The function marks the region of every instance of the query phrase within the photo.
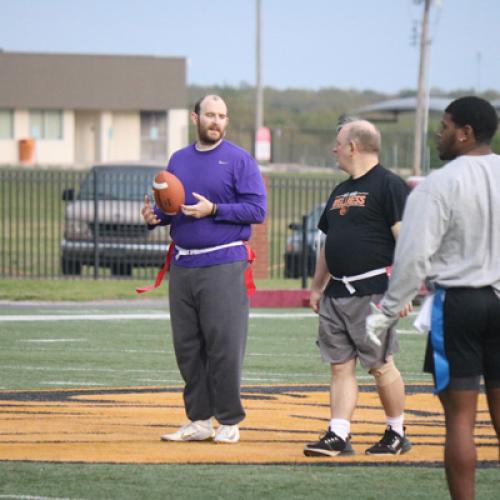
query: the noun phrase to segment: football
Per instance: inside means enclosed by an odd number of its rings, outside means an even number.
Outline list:
[[[155,177],[153,183],[153,195],[156,206],[164,213],[168,215],[174,215],[178,213],[182,204],[184,204],[185,198],[185,193],[184,188],[180,180],[174,175],[167,171],[161,171]]]

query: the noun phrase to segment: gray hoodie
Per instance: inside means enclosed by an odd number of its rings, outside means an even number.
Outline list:
[[[457,287],[477,287],[492,286],[500,299],[500,155],[490,154],[478,156],[460,156],[442,168],[431,173],[409,196],[403,216],[401,231],[397,240],[392,274],[388,289],[381,303],[381,312],[393,318],[413,298],[421,282],[426,278],[430,283],[444,288]]]

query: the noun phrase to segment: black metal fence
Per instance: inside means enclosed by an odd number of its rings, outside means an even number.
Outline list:
[[[327,177],[316,177],[276,176],[269,179],[268,205],[269,263],[270,277],[298,278],[304,276],[312,276],[320,241],[320,234],[316,227],[328,196],[341,175],[331,175]]]
[[[163,261],[169,240],[168,228],[148,231],[140,215],[144,194],[150,191],[150,184],[157,167],[142,167],[118,173],[101,170],[73,171],[30,169],[0,169],[0,276],[22,278],[72,277],[82,279],[153,278]],[[335,174],[331,172],[316,176],[292,175],[273,175],[269,177],[269,201],[267,222],[269,245],[269,278],[299,278],[304,270],[311,276],[313,270],[318,241],[318,233],[315,229],[322,207],[335,183]]]

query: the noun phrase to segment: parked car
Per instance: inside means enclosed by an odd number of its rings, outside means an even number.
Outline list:
[[[299,223],[293,223],[289,224],[289,228],[293,231],[287,239],[284,257],[284,278],[298,278],[302,276],[303,265],[303,222]],[[316,228],[321,215],[324,209],[325,203],[314,206],[306,215],[306,227],[307,275],[311,277],[314,273],[317,257],[322,244],[324,243],[325,235]]]
[[[112,275],[131,275],[133,267],[160,266],[164,263],[167,246],[170,240],[168,227],[160,227],[151,232],[144,223],[140,210],[143,204],[145,194],[150,194],[154,176],[166,167],[160,164],[122,163],[120,164],[100,164],[93,166],[80,185],[77,193],[72,189],[68,189],[63,192],[63,200],[69,202],[65,210],[64,237],[61,243],[61,270],[64,275],[79,275],[83,265],[87,265],[110,268]]]

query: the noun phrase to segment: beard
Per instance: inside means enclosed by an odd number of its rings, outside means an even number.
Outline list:
[[[220,141],[224,136],[225,130],[222,128],[214,126],[210,127],[204,127],[198,122],[197,128],[198,136],[200,143],[207,145],[213,145]]]
[[[440,152],[439,155],[440,160],[446,161],[450,161],[455,159],[458,155],[448,150],[446,151]]]
[[[446,139],[437,144],[438,153],[441,160],[446,161],[450,161],[455,159],[459,154],[456,149],[456,138],[453,136]]]

